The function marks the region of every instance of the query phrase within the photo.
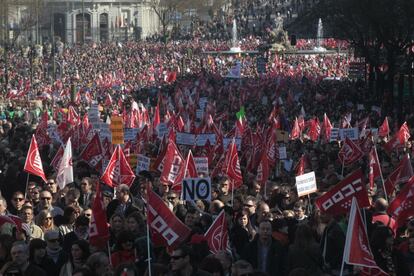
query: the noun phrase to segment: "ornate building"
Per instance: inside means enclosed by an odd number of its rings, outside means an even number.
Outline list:
[[[52,33],[66,43],[78,43],[84,41],[103,41],[114,40],[137,39],[143,39],[158,32],[159,26],[159,21],[158,17],[153,10],[145,0],[51,0],[45,0],[44,16],[42,25],[47,27],[41,28],[41,34],[42,40],[49,39]]]

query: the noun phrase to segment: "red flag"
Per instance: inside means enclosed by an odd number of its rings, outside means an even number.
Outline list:
[[[404,122],[404,123],[400,128],[399,130],[393,138],[384,145],[384,149],[389,153],[393,151],[395,148],[404,146],[404,145],[408,140],[410,137],[410,135],[408,127],[406,122]]]
[[[223,172],[231,181],[232,182],[231,189],[236,188],[237,188],[242,185],[243,181],[242,175],[241,173],[239,160],[237,152],[237,148],[235,143],[233,139],[232,144],[229,144],[224,162],[222,170]]]
[[[388,177],[384,184],[386,191],[388,195],[392,194],[396,185],[396,184],[405,182],[413,176],[414,176],[413,170],[411,164],[408,154],[405,154],[397,167]]]
[[[175,191],[180,192],[182,187],[182,181],[184,177],[185,171],[185,161],[175,143],[171,139],[169,141],[163,161],[163,166],[160,178],[160,182],[164,183],[168,183],[172,185],[172,189]]]
[[[373,255],[370,248],[368,237],[366,232],[366,228],[363,221],[356,198],[353,196],[346,237],[345,247],[344,252],[344,260],[347,264],[359,266],[364,267],[369,267],[378,268]]]
[[[67,122],[71,124],[71,125],[75,125],[80,122],[80,118],[78,114],[76,112],[73,106],[69,106],[67,117]]]
[[[301,131],[299,125],[298,120],[296,117],[294,123],[291,133],[291,137],[290,138],[291,140],[295,140],[300,138]]]
[[[148,190],[148,209],[147,217],[148,225],[150,228],[152,236],[151,239],[155,246],[168,246],[172,250],[176,248],[186,240],[191,233],[191,229],[190,229],[176,217],[174,213],[167,207],[165,203],[153,190]]]
[[[347,137],[346,138],[342,147],[338,154],[338,157],[341,163],[345,166],[349,165],[361,159],[364,155],[364,154],[358,145],[357,145],[351,140]]]
[[[370,188],[372,189],[374,186],[374,180],[381,175],[381,171],[379,159],[377,154],[376,147],[373,147],[370,152],[368,157],[369,163],[369,176]]]
[[[54,169],[57,172],[59,168],[60,162],[64,152],[64,147],[61,145],[55,155],[50,164]]]
[[[266,146],[265,150],[267,155],[267,159],[269,160],[269,166],[274,166],[279,158],[279,152],[278,145],[276,139],[276,132],[271,129],[271,133],[270,134],[268,138],[267,136]]]
[[[131,185],[135,178],[135,175],[126,159],[124,154],[120,146],[121,145],[117,145],[105,170],[101,178],[104,183],[111,187],[117,186],[121,184],[125,184],[129,186]]]
[[[259,165],[257,169],[256,180],[257,181],[263,186],[265,185],[267,180],[268,180],[270,174],[270,170],[269,163],[266,152],[263,152],[261,156],[261,159]]]
[[[228,228],[227,224],[224,210],[222,210],[209,228],[204,235],[204,236],[207,241],[210,250],[213,254],[217,254],[218,252],[230,249],[229,243],[228,232]]]
[[[160,123],[160,119],[159,106],[158,103],[155,109],[153,123],[153,127],[155,130]]]
[[[304,174],[306,169],[310,168],[309,161],[309,159],[307,155],[305,154],[303,154],[300,159],[295,169],[296,173],[297,176],[302,175]]]
[[[92,208],[92,214],[89,229],[89,241],[91,245],[99,249],[103,249],[106,247],[109,236],[109,229],[107,221],[106,213],[104,209],[103,201],[102,196],[99,183],[96,187],[95,197]]]
[[[51,143],[51,140],[47,131],[48,127],[48,114],[46,110],[42,115],[41,119],[36,129],[36,130],[35,134],[37,138],[35,139],[38,141],[38,145],[41,149],[43,147],[41,146],[47,145]]]
[[[103,156],[103,151],[100,139],[98,134],[96,132],[95,134],[88,144],[85,148],[80,155],[81,159],[86,161],[91,167],[98,171],[101,171]]]
[[[184,178],[197,178],[198,176],[198,174],[193,156],[191,150],[188,153],[186,161],[185,171],[185,175]]]
[[[33,135],[31,141],[27,155],[24,167],[24,171],[25,171],[31,174],[36,175],[42,178],[45,183],[46,181],[46,177],[44,173],[41,159],[37,144],[35,137],[35,135]]]
[[[356,197],[360,206],[362,207],[366,207],[370,206],[368,196],[363,179],[363,174],[361,170],[362,169],[358,169],[337,184],[330,190],[318,198],[317,198],[315,202],[318,207],[322,212],[326,212],[335,215],[347,213],[350,209],[351,205],[352,197]]]
[[[390,131],[389,125],[387,117],[386,116],[381,126],[379,127],[378,134],[379,137],[385,137],[389,135]]]
[[[387,211],[389,215],[395,218],[398,226],[399,227],[403,226],[408,218],[414,215],[414,177],[411,177],[404,187],[397,196],[390,204]]]
[[[323,131],[325,141],[329,142],[330,140],[332,129],[333,127],[328,117],[325,112],[322,128],[324,129],[324,133]]]
[[[316,142],[317,141],[320,134],[321,128],[319,123],[319,119],[318,118],[314,118],[309,121],[309,126],[308,135],[310,139],[314,142]]]

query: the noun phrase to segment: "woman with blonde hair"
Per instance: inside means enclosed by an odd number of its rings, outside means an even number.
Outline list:
[[[43,233],[53,230],[59,231],[59,229],[55,226],[53,217],[51,212],[47,210],[43,210],[39,212],[39,213],[36,217],[36,224],[42,229]]]

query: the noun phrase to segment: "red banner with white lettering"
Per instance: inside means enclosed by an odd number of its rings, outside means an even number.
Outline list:
[[[111,187],[115,187],[121,184],[125,184],[129,186],[131,185],[135,178],[135,175],[126,159],[124,154],[120,146],[118,145],[113,153],[109,162],[101,178],[104,183]]]
[[[100,189],[100,183],[96,187],[96,195],[92,207],[92,214],[89,229],[89,240],[90,244],[100,249],[104,249],[106,247],[109,236],[109,229],[107,221],[106,213],[104,208],[102,196]]]
[[[151,240],[155,246],[167,246],[172,250],[176,248],[186,240],[191,233],[191,229],[189,228],[175,216],[175,214],[171,211],[160,197],[153,191],[149,189],[148,194],[148,200],[147,219],[151,232]]]
[[[33,135],[31,141],[27,155],[24,167],[24,171],[25,171],[31,174],[36,175],[40,177],[46,182],[46,177],[44,173],[41,159],[37,143],[35,137],[35,135]]]
[[[390,204],[387,210],[388,214],[395,218],[399,228],[405,224],[406,219],[414,215],[414,177],[411,177],[409,181],[405,185],[404,187],[397,196]]]
[[[335,215],[343,214],[347,213],[350,209],[351,205],[352,197],[356,197],[357,200],[360,207],[366,207],[370,206],[367,192],[365,188],[365,182],[363,178],[363,174],[361,169],[358,169],[337,184],[330,190],[320,197],[316,199],[315,203],[321,211]]]
[[[342,147],[338,154],[338,157],[341,163],[345,166],[349,165],[359,160],[363,157],[364,154],[358,145],[348,138],[346,138]]]
[[[345,247],[344,254],[344,260],[347,264],[365,267],[372,267],[376,268],[378,267],[374,259],[374,257],[371,251],[365,225],[364,225],[363,221],[356,198],[353,196],[346,237]]]

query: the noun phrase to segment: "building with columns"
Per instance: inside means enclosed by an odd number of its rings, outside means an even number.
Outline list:
[[[41,34],[42,40],[51,38],[52,33],[55,37],[59,37],[63,42],[70,44],[91,41],[97,42],[102,41],[133,39],[143,39],[158,32],[160,26],[158,17],[148,3],[144,0],[44,0],[45,4],[44,6],[42,22]]]

